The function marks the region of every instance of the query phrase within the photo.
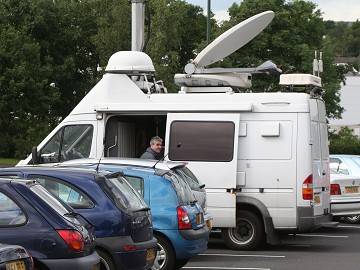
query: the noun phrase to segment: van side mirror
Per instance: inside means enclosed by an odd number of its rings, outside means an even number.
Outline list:
[[[33,164],[39,164],[40,162],[38,154],[37,148],[35,145],[32,149],[32,160]]]

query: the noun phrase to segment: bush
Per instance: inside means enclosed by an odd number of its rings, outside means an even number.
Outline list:
[[[337,134],[330,134],[329,138],[330,142],[330,153],[333,154],[349,154],[360,155],[360,139],[356,136],[353,134],[353,130],[347,127],[343,127]]]

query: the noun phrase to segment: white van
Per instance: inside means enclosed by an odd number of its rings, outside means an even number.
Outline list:
[[[118,52],[110,58],[105,75],[74,109],[39,145],[33,153],[34,162],[51,163],[81,158],[122,157],[132,158],[140,156],[148,145],[151,137],[157,135],[165,139],[165,158],[174,161],[187,161],[189,167],[206,187],[208,199],[208,210],[213,218],[215,228],[220,228],[228,246],[235,249],[254,249],[264,242],[278,243],[277,231],[305,232],[330,223],[329,158],[325,103],[315,94],[290,92],[284,93],[239,93],[234,86],[248,85],[252,75],[245,73],[221,75],[185,75],[176,77],[185,85],[179,93],[151,93],[163,89],[149,80],[154,70],[151,59],[142,52]],[[311,75],[282,75],[283,84],[290,86],[297,84],[319,86],[319,78]],[[33,164],[32,157],[28,156],[21,164]],[[207,54],[198,54],[203,57],[211,54],[211,47]]]

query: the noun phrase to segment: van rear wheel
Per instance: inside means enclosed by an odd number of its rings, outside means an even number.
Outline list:
[[[356,215],[358,216],[350,216],[344,217],[344,220],[348,223],[352,224],[356,224],[360,223],[360,215]]]
[[[263,223],[262,219],[257,215],[249,211],[245,210],[240,210],[237,217],[236,224],[236,228],[227,228],[222,230],[223,238],[227,247],[231,249],[238,250],[253,250],[258,248],[263,244],[265,235]]]

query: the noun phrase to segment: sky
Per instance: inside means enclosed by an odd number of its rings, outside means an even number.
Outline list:
[[[345,21],[356,21],[358,18],[360,21],[360,0],[311,0],[316,3],[323,13],[324,20]],[[215,13],[215,18],[219,21],[228,19],[227,9],[235,2],[240,4],[241,0],[211,0],[211,8],[213,13]],[[207,8],[207,0],[186,0],[187,2],[195,4],[203,7],[206,12]]]

